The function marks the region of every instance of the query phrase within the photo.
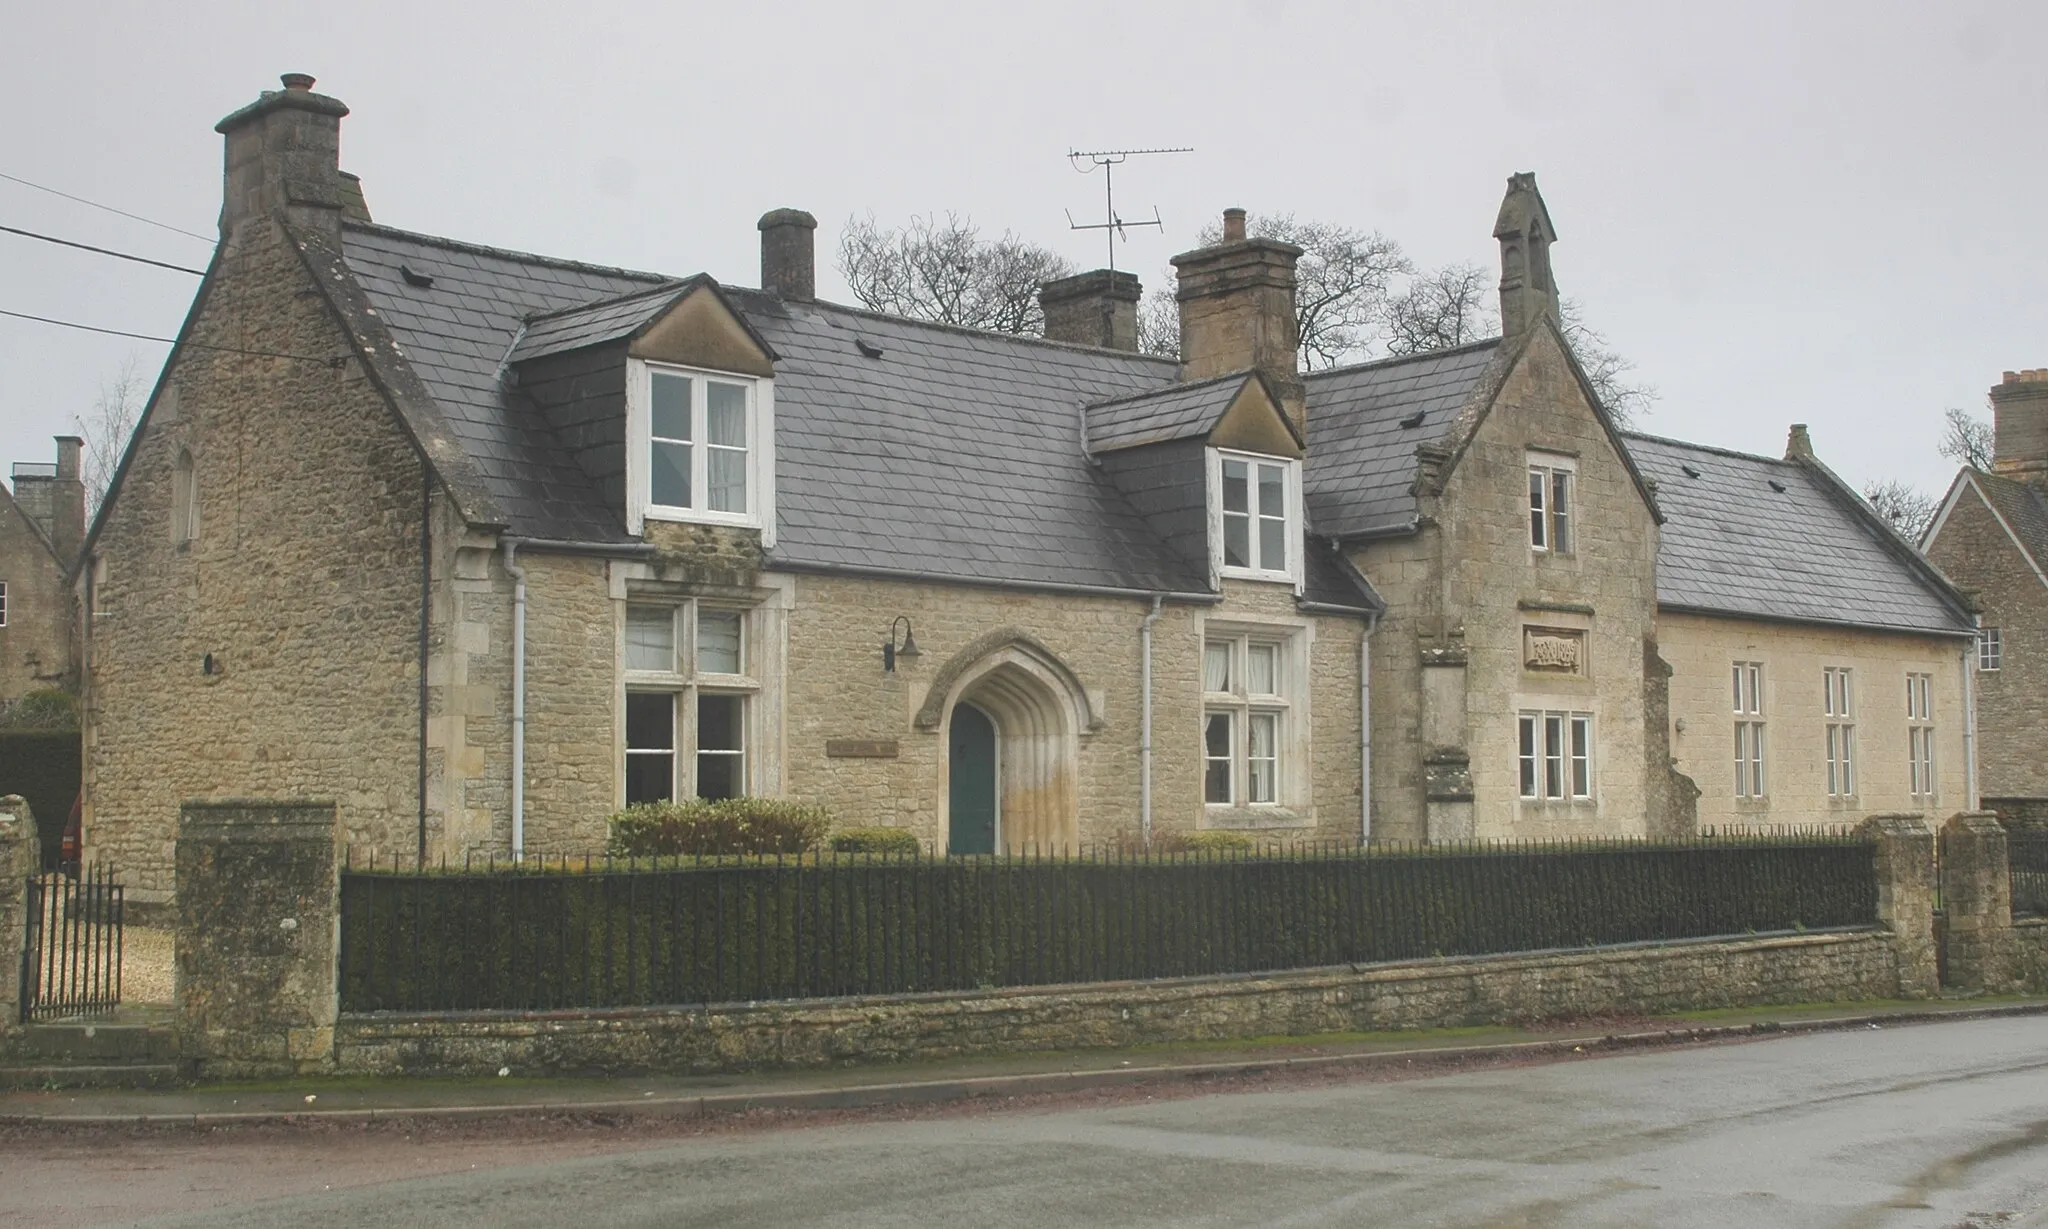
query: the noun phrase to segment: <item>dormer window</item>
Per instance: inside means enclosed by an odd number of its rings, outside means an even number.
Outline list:
[[[640,533],[643,519],[764,527],[772,524],[770,382],[763,379],[633,360],[629,390],[629,528]]]
[[[1222,576],[1248,579],[1297,581],[1300,573],[1300,462],[1288,459],[1210,450],[1210,495],[1213,560]]]

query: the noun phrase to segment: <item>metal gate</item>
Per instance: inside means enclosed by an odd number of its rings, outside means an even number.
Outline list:
[[[84,868],[75,876],[51,871],[28,879],[28,923],[23,955],[22,1016],[25,1021],[111,1013],[120,1003],[123,938],[123,889],[110,866],[98,865]]]

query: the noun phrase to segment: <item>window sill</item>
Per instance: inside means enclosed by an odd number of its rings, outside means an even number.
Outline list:
[[[1205,813],[1202,827],[1207,830],[1262,830],[1312,827],[1316,821],[1312,816],[1304,815],[1284,806],[1217,804],[1205,803]]]
[[[1539,810],[1550,809],[1576,810],[1597,809],[1598,799],[1594,797],[1561,798],[1551,799],[1520,796],[1517,800],[1522,808]]]
[[[649,505],[642,511],[644,520],[674,523],[705,524],[736,528],[761,529],[761,518],[755,515],[698,510],[657,505]]]
[[[1225,565],[1219,568],[1219,575],[1225,579],[1282,584],[1295,584],[1297,579],[1291,572],[1241,568]]]

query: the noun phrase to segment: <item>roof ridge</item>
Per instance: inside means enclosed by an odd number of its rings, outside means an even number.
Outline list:
[[[887,313],[822,299],[813,299],[806,305],[851,315],[984,339],[992,339],[1087,354],[1101,355],[1178,366],[1178,360],[1166,356],[1060,341],[1036,335],[1010,333]],[[785,302],[769,291],[751,287],[723,287],[729,292],[735,290]]]
[[[383,224],[348,221],[343,224],[343,230],[389,235],[434,246],[561,268],[663,282],[679,280],[670,276],[645,271],[545,255],[412,231]]]
[[[1746,452],[1714,445],[1704,444],[1638,431],[1622,431],[1623,438],[1655,443],[1660,443],[1712,454],[1765,463],[1796,469],[1801,468],[1797,463],[1783,458]]]
[[[1499,346],[1505,340],[1500,335],[1456,346],[1404,355],[1391,356],[1304,373],[1304,379],[1308,380],[1419,361]]]

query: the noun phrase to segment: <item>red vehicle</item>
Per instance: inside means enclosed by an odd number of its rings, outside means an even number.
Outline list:
[[[78,875],[82,857],[82,794],[75,797],[61,837],[59,857],[59,867],[62,872],[74,878]]]

